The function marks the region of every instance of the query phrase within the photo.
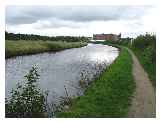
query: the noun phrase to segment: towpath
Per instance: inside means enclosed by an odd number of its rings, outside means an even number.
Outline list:
[[[133,73],[134,79],[136,83],[136,87],[134,95],[132,101],[131,106],[129,110],[128,117],[133,118],[131,117],[138,118],[149,118],[156,117],[156,95],[155,90],[152,85],[149,79],[147,74],[144,70],[140,63],[139,62],[137,58],[134,54],[129,48],[128,50],[131,55],[132,55],[133,63]]]

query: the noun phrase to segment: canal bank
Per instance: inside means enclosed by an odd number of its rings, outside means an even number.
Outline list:
[[[58,117],[87,117],[127,117],[127,116],[131,102],[131,101],[135,87],[135,83],[133,79],[132,72],[132,58],[126,48],[120,47],[121,51],[117,59],[101,74],[99,78],[92,82],[92,84],[88,87],[83,96],[77,97],[79,98],[72,99],[72,103],[69,108],[69,109],[62,111],[57,112],[56,115]]]
[[[88,44],[87,46],[79,48],[75,48],[62,51],[54,53],[45,53],[23,56],[18,56],[14,58],[12,58],[6,59],[6,64],[5,68],[6,72],[5,79],[5,90],[6,90],[5,94],[6,98],[10,97],[10,94],[11,90],[16,88],[16,84],[19,83],[23,85],[24,83],[25,85],[25,80],[24,76],[28,73],[32,66],[37,65],[40,78],[38,83],[40,87],[43,91],[49,91],[48,98],[48,102],[56,103],[60,101],[62,97],[66,97],[66,89],[69,96],[70,97],[76,97],[82,95],[83,95],[83,88],[81,91],[80,85],[82,79],[86,81],[84,85],[88,84],[95,79],[95,77],[99,76],[99,74],[115,60],[119,54],[119,50],[117,48],[110,46],[99,44]]]
[[[75,48],[77,48],[82,47],[87,45],[87,43],[85,42],[72,42],[56,41],[38,41],[22,40],[16,41],[6,40],[5,55],[6,58],[11,58],[11,57],[27,55],[36,54],[46,52],[54,52],[66,49]]]
[[[138,59],[133,52],[129,49],[128,49],[131,55],[132,55],[133,61],[133,71],[132,71],[136,85],[136,87],[133,98],[132,99],[132,104],[129,110],[128,117],[133,118],[155,118],[156,116],[156,95],[154,87],[152,85],[147,73],[144,69],[140,63]]]

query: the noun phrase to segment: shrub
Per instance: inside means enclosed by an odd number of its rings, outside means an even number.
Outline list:
[[[45,117],[46,108],[45,101],[45,96],[40,90],[37,85],[38,79],[39,79],[39,75],[37,71],[37,67],[32,67],[32,68],[26,76],[23,77],[25,77],[27,81],[25,85],[23,86],[19,84],[17,84],[17,86],[16,90],[12,90],[11,94],[11,98],[7,99],[6,100],[6,117]]]
[[[141,35],[137,37],[137,38],[133,40],[132,50],[134,51],[138,58],[140,62],[141,63],[148,74],[149,77],[152,82],[153,86],[156,86],[156,36],[154,35],[148,34],[144,34],[146,35]]]
[[[155,35],[147,34],[146,35],[142,35],[138,36],[135,40],[134,38],[133,45],[132,46],[141,50],[143,50],[147,47],[152,45],[153,46],[157,45],[156,44],[156,36]]]

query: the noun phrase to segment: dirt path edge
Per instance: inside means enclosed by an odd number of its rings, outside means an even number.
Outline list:
[[[131,118],[152,118],[156,117],[156,95],[155,90],[152,85],[151,82],[148,77],[147,73],[146,73],[141,65],[138,60],[134,53],[129,49],[127,48],[132,57],[133,63],[133,67],[132,71],[133,75],[136,85],[136,87],[133,98],[132,99],[131,107],[129,109],[128,117]]]

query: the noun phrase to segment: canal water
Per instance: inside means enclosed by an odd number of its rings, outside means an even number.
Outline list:
[[[32,55],[24,56],[19,56],[12,58],[6,59],[5,64],[5,97],[8,98],[10,97],[10,93],[12,89],[16,88],[16,84],[18,83],[23,84],[25,83],[25,79],[24,77],[28,72],[31,68],[31,67],[36,65],[38,68],[38,73],[40,74],[40,78],[38,84],[40,88],[44,91],[49,91],[48,97],[48,101],[58,103],[60,97],[65,97],[66,95],[66,89],[68,94],[68,95],[74,97],[74,96],[78,96],[83,94],[83,90],[80,88],[79,81],[82,79],[89,83],[90,82],[115,60],[119,53],[119,51],[117,48],[110,46],[98,44],[88,44],[87,46],[79,48],[68,49],[63,51],[61,51],[54,53],[44,53]]]

